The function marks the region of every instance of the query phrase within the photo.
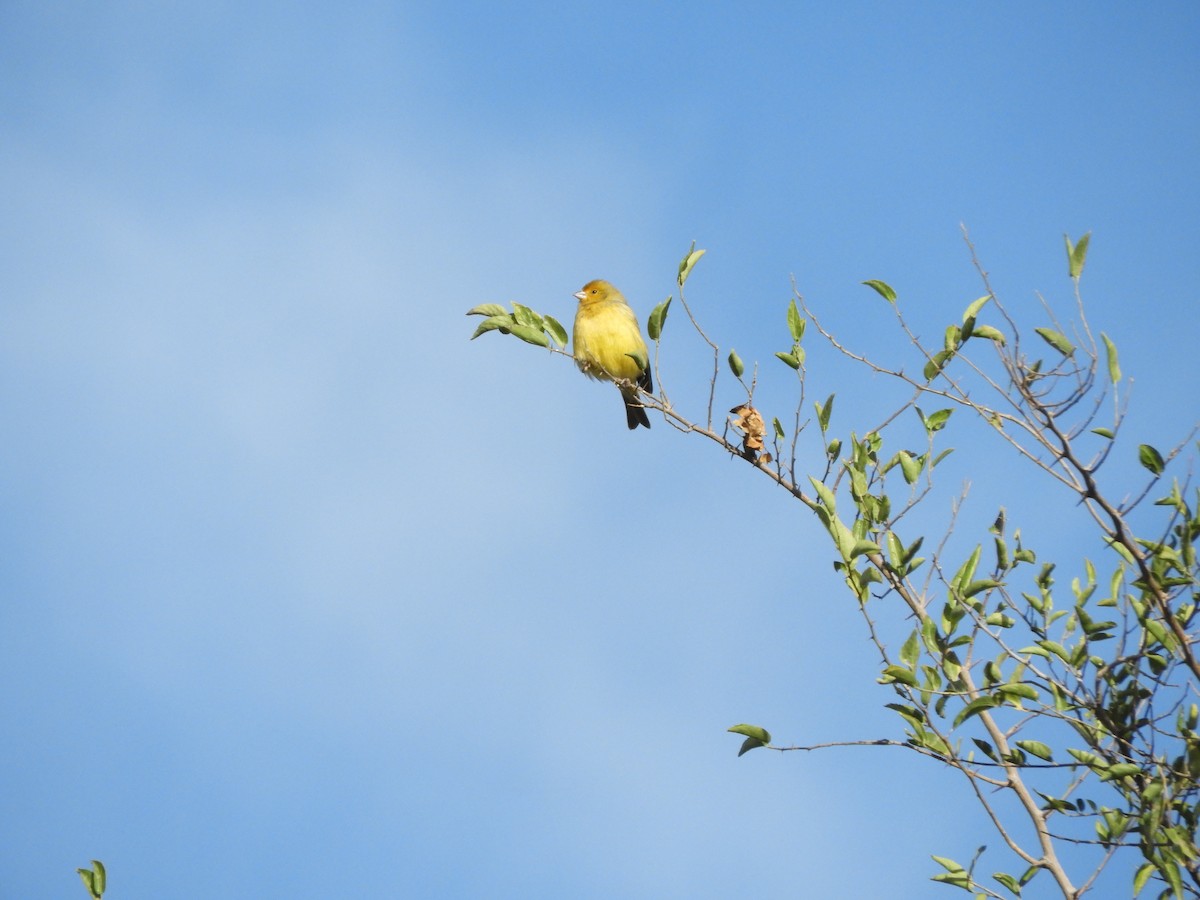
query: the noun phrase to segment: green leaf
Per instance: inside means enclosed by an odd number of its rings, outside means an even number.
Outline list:
[[[988,709],[994,708],[1000,705],[1000,701],[989,695],[977,698],[966,705],[958,714],[954,720],[953,727],[957,728],[964,722],[975,715]]]
[[[778,417],[773,417],[773,423],[774,433],[777,440],[783,440],[785,436],[784,430]]]
[[[1133,881],[1133,897],[1139,895],[1152,875],[1156,872],[1156,867],[1154,863],[1147,862],[1140,867],[1135,874]]]
[[[906,451],[902,450],[897,453],[902,473],[907,484],[913,484],[918,480],[923,464],[921,459],[914,457]]]
[[[998,533],[994,540],[995,549],[997,561],[996,563],[997,569],[1003,571],[1009,567],[1009,558],[1007,542]]]
[[[541,316],[530,308],[526,306],[514,302],[512,305],[514,310],[514,317],[517,323],[534,327],[540,330],[543,328],[543,320]]]
[[[668,310],[673,297],[669,297],[654,308],[649,317],[647,324],[647,331],[651,340],[658,341],[661,336],[662,328],[665,323]]]
[[[1021,889],[1017,879],[1010,875],[1002,872],[993,873],[993,878],[1018,898],[1021,894]]]
[[[932,434],[942,429],[945,425],[954,410],[950,409],[944,409],[936,411],[926,417],[919,408],[917,410],[928,433]]]
[[[988,578],[972,581],[965,585],[962,589],[962,594],[964,598],[969,598],[977,594],[1000,586],[1000,582],[993,579]],[[991,622],[989,616],[989,624],[996,624]]]
[[[1038,644],[1048,651],[1069,664],[1071,663],[1071,656],[1062,644],[1046,639],[1048,640],[1039,640]]]
[[[874,553],[877,554],[883,553],[881,549],[875,542],[860,539],[855,542],[850,553],[851,559],[861,555]]]
[[[1143,772],[1142,767],[1134,763],[1116,763],[1109,767],[1103,776],[1104,780],[1108,780],[1137,775]]]
[[[882,672],[882,683],[899,682],[915,688],[919,683],[915,674],[902,666],[894,665],[889,665]]]
[[[743,742],[738,753],[738,758],[751,750],[759,747],[766,746],[766,744],[758,739],[753,737],[747,737]]]
[[[936,657],[940,656],[941,650],[938,638],[937,624],[932,617],[925,619],[921,627],[921,633],[923,642],[930,653]]]
[[[836,508],[836,500],[834,495],[824,483],[811,476],[810,475],[809,479],[822,504],[831,512],[835,512]]]
[[[1184,896],[1182,877],[1177,863],[1172,860],[1164,860],[1158,864],[1158,870],[1163,880],[1169,884],[1174,895],[1181,900]]]
[[[805,331],[806,321],[801,315],[796,304],[794,299],[791,299],[787,312],[787,321],[789,330],[794,342],[798,342],[802,340]]]
[[[1105,333],[1101,332],[1101,337],[1106,349],[1107,361],[1109,375],[1111,382],[1115,385],[1120,381],[1121,373],[1118,361],[1118,353],[1114,343]]]
[[[815,405],[819,428],[823,434],[828,430],[835,395],[831,394],[823,404],[816,403]]]
[[[798,353],[790,353],[776,352],[775,356],[794,370],[798,370],[803,361],[802,355]]]
[[[476,306],[469,310],[465,315],[479,315],[487,317],[502,315],[508,315],[507,311],[502,305],[493,303],[489,303]]]
[[[104,866],[99,860],[92,860],[93,869],[86,869],[80,868],[76,870],[93,900],[99,900],[106,888],[106,874]]]
[[[525,342],[539,346],[548,348],[550,344],[549,340],[541,327],[525,324],[515,324],[510,329],[511,333]]]
[[[985,304],[991,299],[991,295],[986,295],[977,299],[970,304],[964,312],[962,319],[964,325],[970,320],[974,319]]]
[[[1145,629],[1154,639],[1158,644],[1164,647],[1173,648],[1174,642],[1161,622],[1153,619],[1145,619],[1142,623]]]
[[[920,648],[920,642],[917,630],[915,628],[900,649],[900,660],[910,668],[913,668],[919,656]]]
[[[953,351],[958,348],[964,339],[963,330],[958,326],[951,324],[946,329],[944,336],[944,347],[946,351]]]
[[[924,714],[914,706],[895,703],[889,703],[884,706],[895,711],[905,719],[909,724],[915,728],[919,728],[924,727],[928,720]]]
[[[677,280],[680,287],[684,285],[692,269],[698,260],[703,256],[706,250],[695,250],[695,242],[693,241],[690,249],[681,262],[679,266],[678,276]]]
[[[1153,447],[1147,444],[1143,444],[1139,446],[1139,461],[1145,468],[1155,475],[1161,475],[1165,467],[1164,461],[1160,453]]]
[[[545,329],[550,335],[560,348],[566,346],[568,338],[567,332],[561,323],[547,314],[544,318]]]
[[[731,350],[728,356],[728,363],[731,370],[735,377],[740,378],[744,372],[744,366],[740,358],[734,350]]]
[[[1068,357],[1072,356],[1075,350],[1074,345],[1060,332],[1048,328],[1040,327],[1035,329],[1035,332],[1052,347],[1060,352],[1063,356]]]
[[[982,338],[988,339],[1002,346],[1006,346],[1006,339],[1003,333],[996,328],[988,325],[976,325],[973,330],[973,335]]]
[[[1069,265],[1069,276],[1073,279],[1078,279],[1081,275],[1085,262],[1091,233],[1087,232],[1079,240],[1073,247],[1069,237],[1064,235],[1067,250]]]
[[[953,860],[934,855],[931,858],[949,872],[966,872],[965,868]]]
[[[490,330],[500,329],[504,333],[508,333],[515,324],[515,321],[512,315],[507,313],[503,313],[485,319],[477,328],[471,337],[471,341]]]
[[[1026,752],[1045,761],[1052,761],[1052,751],[1050,747],[1044,743],[1033,740],[1016,740],[1015,744]]]
[[[1039,696],[1038,692],[1032,685],[1021,683],[998,685],[997,690],[1007,698],[1013,697],[1031,700],[1037,700]]]
[[[1073,748],[1068,748],[1067,752],[1073,757],[1081,763],[1097,771],[1102,771],[1107,769],[1107,765],[1101,757],[1089,751],[1080,750]]]
[[[1107,439],[1111,440],[1115,438],[1115,433],[1110,429],[1101,427],[1103,428],[1096,428],[1091,430],[1091,432]]]
[[[953,356],[953,352],[948,350],[942,350],[935,354],[925,366],[923,370],[924,379],[928,381],[933,379],[942,369],[947,361]]]
[[[951,583],[955,588],[961,592],[964,588],[973,578],[981,556],[982,546],[977,544],[973,551],[960,567],[952,579]]]
[[[733,733],[740,734],[747,737],[756,739],[765,745],[770,743],[771,737],[768,731],[758,726],[746,724],[739,724],[727,729],[728,732]]]
[[[970,876],[965,870],[958,872],[954,872],[944,873],[932,876],[930,880],[941,883],[945,883],[968,891],[970,887]]]
[[[890,303],[895,303],[897,297],[896,293],[889,285],[882,281],[878,280],[868,280],[861,283],[873,289],[881,296]]]
[[[998,757],[995,751],[991,744],[979,738],[972,738],[973,743],[990,759],[994,761],[998,761]]]

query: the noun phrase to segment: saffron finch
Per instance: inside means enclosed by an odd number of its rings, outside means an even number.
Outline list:
[[[653,389],[646,345],[642,337],[636,316],[619,290],[605,280],[592,280],[573,296],[580,301],[573,328],[573,352],[578,366],[589,378],[616,382],[624,401],[628,428],[632,430],[639,426],[650,427],[646,411],[639,401],[637,387],[649,392]]]

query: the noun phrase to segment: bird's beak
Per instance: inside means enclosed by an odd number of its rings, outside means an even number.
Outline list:
[[[584,300],[586,296],[585,292],[582,290],[572,295],[580,301]]]

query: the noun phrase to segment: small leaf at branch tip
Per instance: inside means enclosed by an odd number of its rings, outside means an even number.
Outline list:
[[[493,303],[489,303],[476,306],[469,310],[465,315],[479,315],[489,317],[499,315],[506,315],[507,311],[502,305]]]
[[[850,552],[850,558],[852,559],[865,554],[880,554],[882,551],[878,544],[864,539],[859,539],[853,546]]]
[[[993,341],[1002,346],[1006,346],[1006,339],[1002,332],[992,326],[982,325],[976,325],[973,330],[973,335]]]
[[[893,288],[886,283],[880,280],[868,280],[861,283],[873,289],[886,300],[891,303],[896,303],[897,295]]]
[[[1052,761],[1052,752],[1050,747],[1043,742],[1032,740],[1015,740],[1016,745],[1030,754],[1046,761]]]
[[[498,329],[507,334],[516,323],[512,315],[507,313],[502,313],[490,317],[484,320],[476,329],[471,338],[472,341],[479,336],[491,330]]]
[[[882,671],[881,683],[885,683],[899,682],[911,687],[917,687],[919,682],[915,674],[904,667],[896,665],[889,665]]]
[[[799,370],[802,361],[795,355],[776,351],[775,356],[794,370]]]
[[[1091,232],[1087,232],[1073,245],[1069,237],[1064,235],[1068,258],[1069,268],[1069,276],[1073,279],[1079,279],[1085,264]]]
[[[949,408],[935,411],[926,417],[918,407],[917,410],[928,433],[932,434],[942,429],[952,414],[954,410]]]
[[[927,362],[923,370],[925,380],[932,380],[942,369],[948,360],[953,357],[954,353],[952,350],[943,349],[937,352],[929,362]]]
[[[1101,337],[1106,349],[1108,370],[1111,383],[1115,385],[1120,381],[1121,376],[1121,372],[1118,361],[1118,353],[1114,343],[1106,334],[1102,332]]]
[[[544,319],[545,329],[559,347],[565,347],[568,339],[568,336],[564,326],[551,316],[547,315],[543,317]]]
[[[991,295],[986,295],[977,299],[970,304],[963,315],[962,321],[965,325],[968,320],[976,318],[978,313],[987,302],[991,299]]]
[[[1145,468],[1155,475],[1161,475],[1165,467],[1164,461],[1160,453],[1153,446],[1146,444],[1139,445],[1139,461]]]
[[[820,430],[823,434],[828,431],[833,405],[835,394],[830,394],[824,404],[815,404],[815,409],[818,419],[818,423]]]
[[[931,858],[949,872],[966,872],[965,868],[955,861],[948,858],[935,855],[931,855]]]
[[[923,460],[912,456],[909,452],[902,450],[896,454],[906,483],[910,485],[916,482],[923,466]]]
[[[740,378],[744,372],[744,366],[740,358],[733,349],[731,350],[728,357],[728,363],[734,376]]]
[[[787,319],[789,330],[794,342],[798,342],[802,340],[806,325],[806,321],[801,315],[794,299],[789,302],[787,313]]]
[[[514,324],[510,330],[513,335],[528,343],[547,348],[549,347],[550,342],[541,328],[532,325],[522,324]]]
[[[677,281],[681,288],[689,276],[692,269],[696,263],[706,252],[704,249],[696,250],[694,240],[690,249],[680,264]]]
[[[755,749],[759,747],[766,746],[766,744],[756,738],[748,737],[743,742],[738,753],[738,757],[740,757],[751,750]]]
[[[1040,327],[1033,330],[1051,346],[1058,351],[1064,356],[1068,357],[1072,356],[1075,351],[1074,345],[1060,332],[1048,328]]]
[[[647,331],[652,341],[658,341],[661,336],[663,326],[665,323],[669,306],[673,298],[669,295],[665,300],[654,308],[651,313],[647,323]]]
[[[512,305],[514,311],[513,316],[518,324],[526,325],[540,329],[543,329],[543,321],[541,316],[529,307],[514,302]]]
[[[771,740],[771,735],[767,730],[758,726],[746,724],[741,724],[730,727],[727,732],[739,734],[759,741],[764,745],[769,744]]]
[[[946,327],[944,338],[944,349],[949,352],[954,351],[965,339],[963,330],[958,326],[952,324]]]

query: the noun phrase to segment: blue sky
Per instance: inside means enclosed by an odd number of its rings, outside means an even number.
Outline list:
[[[916,328],[934,336],[982,291],[958,229],[966,223],[997,289],[1019,316],[1038,315],[1037,293],[1069,305],[1061,234],[1094,233],[1084,287],[1093,325],[1114,336],[1135,386],[1126,461],[1139,440],[1169,447],[1195,419],[1200,129],[1199,9],[1193,4],[1120,5],[686,4],[55,4],[12,2],[0,6],[0,402],[7,438],[0,472],[2,627],[0,897],[82,897],[73,869],[99,857],[110,866],[110,897],[716,897],[744,893],[905,898],[940,896],[929,853],[965,859],[994,838],[951,777],[900,752],[870,749],[735,757],[735,722],[767,724],[782,743],[895,735],[875,659],[814,522],[762,477],[664,426],[627,434],[613,389],[583,380],[566,361],[491,334],[470,344],[470,305],[516,300],[570,322],[575,289],[595,276],[616,281],[642,316],[674,290],[675,265],[692,240],[709,251],[689,281],[689,297],[712,336],[762,365],[764,403],[790,402],[779,363],[791,277],[828,324],[884,359],[904,358],[885,308],[859,281],[881,277],[896,287]],[[1038,512],[1047,487],[987,448],[954,476],[980,479],[978,517],[990,521],[997,501]],[[839,393],[835,427],[862,430],[875,423],[883,389],[813,348],[812,394]],[[705,366],[674,310],[666,336],[680,341],[667,373],[676,403],[699,412]],[[1041,512],[1026,528],[1056,541],[1075,519]],[[1116,492],[1135,489],[1134,466],[1116,462]]]

